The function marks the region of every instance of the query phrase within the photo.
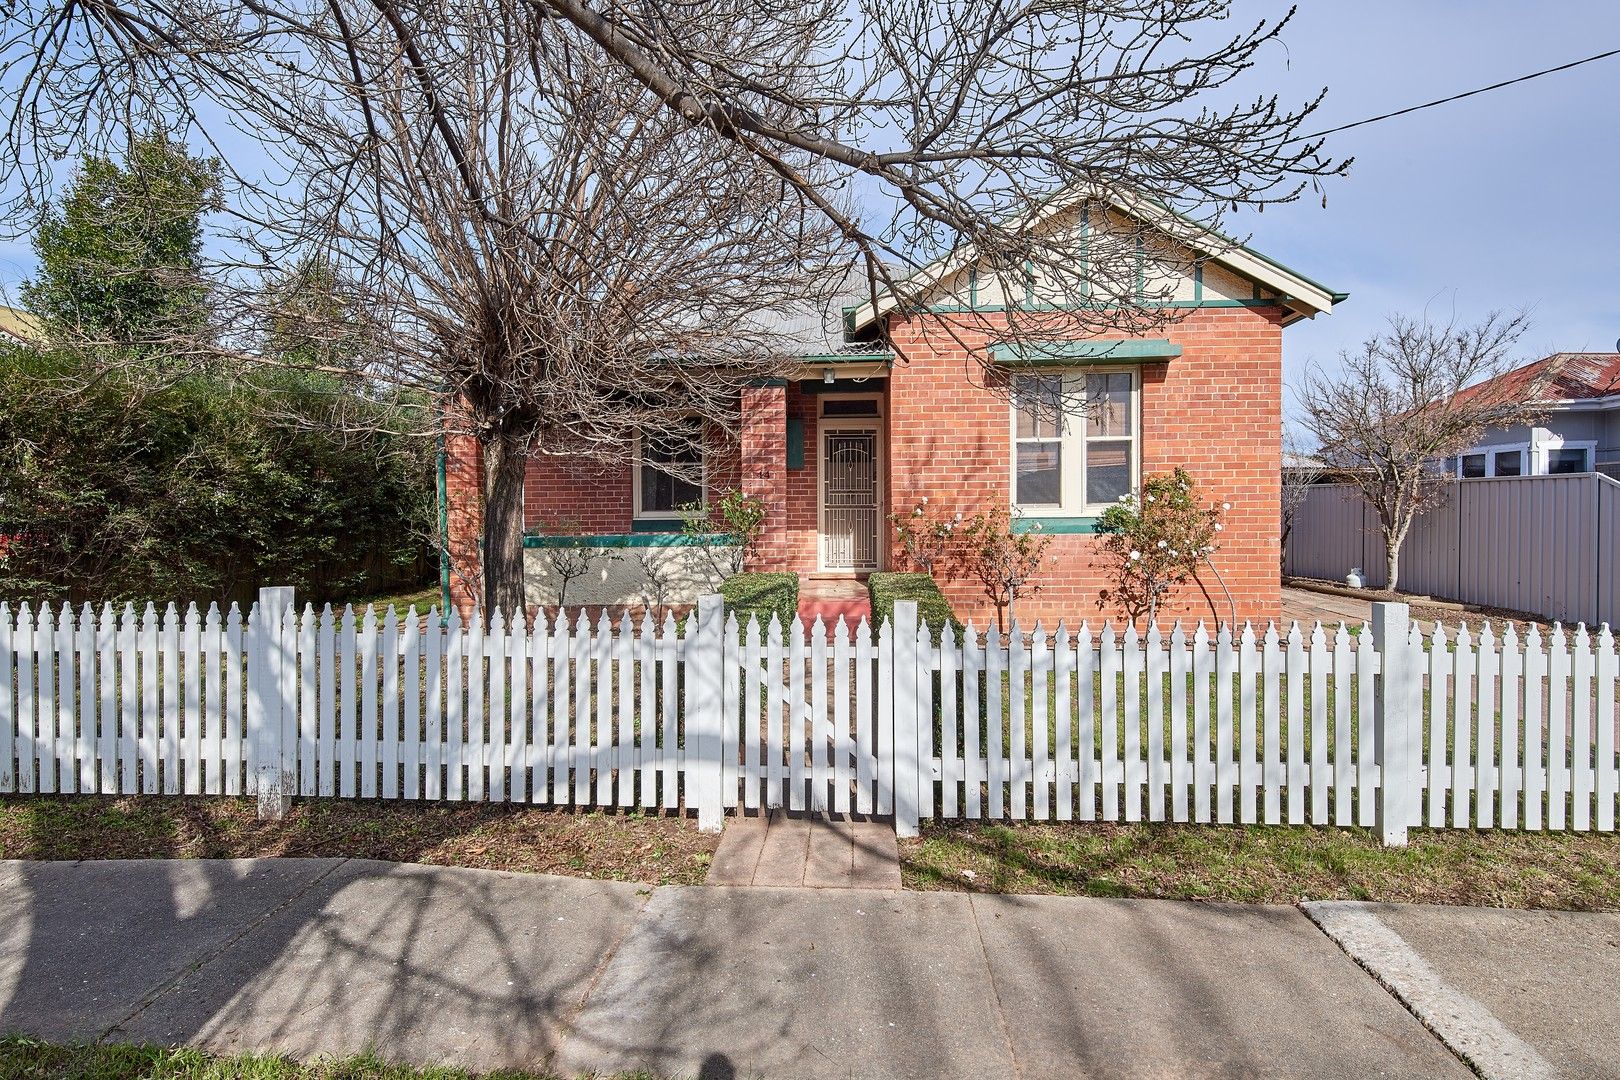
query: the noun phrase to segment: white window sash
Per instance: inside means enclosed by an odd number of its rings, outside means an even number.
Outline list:
[[[1130,376],[1130,435],[1092,435],[1088,434],[1088,418],[1084,412],[1066,412],[1056,441],[1060,442],[1060,503],[1018,503],[1018,450],[1021,444],[1054,441],[1046,438],[1019,436],[1017,398],[1011,402],[1009,428],[1011,455],[1009,466],[1009,505],[1032,516],[1047,517],[1094,517],[1113,503],[1088,504],[1086,500],[1086,484],[1089,444],[1095,442],[1128,442],[1129,486],[1133,492],[1140,484],[1142,398],[1140,372],[1137,367],[1108,367],[1084,366],[1014,376],[1014,380],[1042,375],[1060,375],[1063,380],[1063,400],[1085,400],[1086,380],[1089,375],[1126,374]]]
[[[677,521],[682,519],[682,512],[678,507],[667,510],[644,510],[643,470],[646,463],[644,455],[644,436],[638,435],[635,441],[632,458],[632,518],[636,520],[658,520]],[[699,484],[699,502],[706,510],[708,490],[708,454],[706,446],[701,446],[699,452],[700,475]]]

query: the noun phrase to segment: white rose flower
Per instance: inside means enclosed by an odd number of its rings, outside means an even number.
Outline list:
[[[1216,523],[1214,526],[1214,531],[1219,532],[1223,531],[1224,525],[1220,523]]]
[[[1155,497],[1150,494],[1145,496],[1145,500],[1150,503],[1155,501]]]
[[[925,496],[921,498],[921,504],[924,505],[928,504],[929,500],[929,497]]]
[[[1178,557],[1177,551],[1173,549],[1169,550],[1169,555],[1173,558]]]
[[[1231,508],[1231,502],[1224,502],[1220,505],[1223,511],[1229,511]]]
[[[1139,560],[1141,553],[1136,550],[1132,550],[1129,554],[1129,558],[1133,561]]]
[[[1162,539],[1157,542],[1157,548],[1163,549],[1167,547],[1167,541]]]

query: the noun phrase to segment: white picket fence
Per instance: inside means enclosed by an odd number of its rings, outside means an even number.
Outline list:
[[[914,834],[922,818],[1376,825],[1387,843],[1403,843],[1407,827],[1614,830],[1620,775],[1616,757],[1616,649],[1610,631],[1530,633],[1438,629],[1424,641],[1400,605],[1379,605],[1371,627],[1231,629],[1089,629],[935,632],[917,623],[915,605],[898,604],[894,625],[739,625],[709,596],[685,622],[599,618],[463,625],[457,616],[296,609],[289,590],[268,590],[250,613],[165,609],[0,610],[0,792],[257,795],[268,814],[284,813],[290,796],[503,802],[697,811],[701,826],[718,829],[725,809],[771,807],[891,816],[902,835]]]

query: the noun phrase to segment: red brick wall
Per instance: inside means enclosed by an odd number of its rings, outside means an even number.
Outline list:
[[[1278,564],[1281,398],[1281,327],[1277,308],[1198,309],[1162,333],[1184,348],[1175,361],[1143,367],[1141,449],[1145,474],[1185,466],[1199,482],[1205,498],[1232,502],[1216,563],[1233,593],[1239,619],[1274,619],[1281,609]],[[1004,397],[983,386],[986,376],[965,350],[986,336],[958,326],[954,336],[942,332],[937,315],[898,324],[893,333],[909,360],[896,364],[888,383],[887,507],[907,509],[926,494],[934,506],[971,512],[1007,503],[1010,466],[1009,407]],[[760,568],[813,572],[817,565],[817,397],[794,385],[748,391],[743,413],[744,444],[718,448],[708,473],[711,493],[742,483],[770,501],[768,553]],[[543,456],[531,460],[525,486],[525,526],[532,528],[570,518],[585,532],[620,533],[630,530],[632,514],[630,467]],[[1020,605],[1021,620],[1118,616],[1097,603],[1108,582],[1096,566],[1096,538],[1066,534],[1053,538],[1040,592]],[[476,576],[479,509],[476,448],[468,438],[450,440],[451,550],[457,589]],[[1217,582],[1210,580],[1208,597],[1194,587],[1175,596],[1168,615],[1224,620],[1228,609]],[[958,613],[981,620],[994,614],[976,583],[955,579],[944,584]],[[785,466],[785,420],[790,415],[803,422],[805,458],[800,470]],[[899,552],[890,552],[890,566],[900,567]]]
[[[787,410],[802,423],[804,443],[803,467],[786,471],[787,497],[785,562],[781,568],[794,570],[802,574],[814,572],[818,565],[819,504],[817,458],[819,453],[818,414],[818,398],[813,394],[803,392],[802,384],[794,383],[787,388]]]
[[[1198,309],[1162,333],[1184,348],[1181,358],[1143,368],[1141,454],[1144,475],[1184,466],[1196,477],[1205,498],[1233,503],[1215,560],[1234,596],[1239,619],[1275,619],[1281,610],[1278,565],[1280,501],[1281,329],[1278,310],[1269,308]],[[898,324],[893,333],[910,363],[897,363],[889,381],[889,505],[906,509],[926,494],[933,506],[971,513],[1008,502],[1010,465],[1009,405],[1004,397],[983,386],[984,376],[965,350],[985,340],[985,334],[957,327],[956,338],[942,331],[938,315]],[[1110,584],[1097,566],[1097,539],[1084,535],[1058,535],[1047,550],[1053,565],[1040,577],[1041,591],[1020,604],[1020,620],[1118,616],[1119,612],[1099,607],[1099,593]],[[1213,601],[1195,587],[1179,591],[1166,614],[1215,620],[1228,618],[1228,608],[1217,581],[1207,582]],[[944,586],[958,614],[981,620],[994,614],[978,583],[955,579]]]
[[[746,493],[760,497],[766,506],[765,531],[748,570],[771,570],[788,564],[788,535],[783,525],[787,507],[786,431],[786,390],[782,385],[745,389],[742,393],[739,427],[741,487]]]
[[[451,601],[466,617],[481,600],[481,539],[483,523],[482,463],[476,439],[468,435],[447,435],[445,443],[446,465],[447,534],[446,541],[450,566]]]
[[[631,463],[605,463],[577,457],[537,455],[530,458],[525,472],[523,521],[525,530],[548,532],[566,531],[588,534],[621,534],[631,531],[634,507]],[[480,542],[483,528],[481,455],[472,436],[454,435],[446,438],[447,484],[449,499],[449,544],[452,568],[452,599],[459,607],[470,612],[480,577]],[[735,487],[743,470],[738,444],[716,431],[709,437],[713,450],[708,465],[707,484],[711,493]],[[669,531],[680,531],[680,520],[669,521]]]

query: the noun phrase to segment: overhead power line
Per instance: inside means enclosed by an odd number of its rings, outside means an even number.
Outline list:
[[[1464,92],[1361,120],[1290,139],[1289,142],[1306,141],[1412,113],[1567,70],[1586,64],[1620,55],[1620,49],[1615,49],[1557,66]]]

